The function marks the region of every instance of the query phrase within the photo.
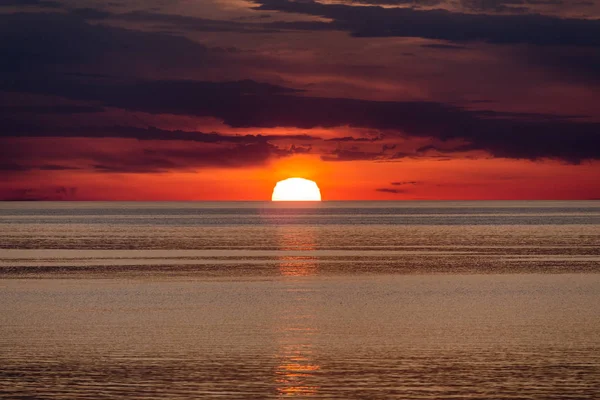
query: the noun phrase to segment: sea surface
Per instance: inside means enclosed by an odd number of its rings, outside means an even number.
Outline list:
[[[600,399],[600,201],[490,201],[486,202],[335,202],[307,203],[233,202],[0,202],[0,399],[176,399],[199,398],[482,399]]]

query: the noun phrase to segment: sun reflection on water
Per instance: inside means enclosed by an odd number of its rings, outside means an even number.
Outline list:
[[[300,228],[291,226],[280,226],[277,232],[277,238],[279,245],[279,249],[283,251],[315,251],[316,235],[313,229],[305,227]],[[279,257],[279,270],[282,276],[310,276],[318,273],[318,267],[316,258],[312,255],[283,255]]]
[[[318,267],[316,259],[311,256],[294,256],[280,256],[278,268],[281,274],[288,283],[285,288],[286,295],[292,302],[293,306],[282,309],[275,329],[278,341],[278,349],[277,358],[279,362],[274,372],[276,388],[279,398],[294,397],[309,397],[316,396],[319,390],[318,375],[321,371],[321,367],[316,360],[317,356],[314,344],[315,337],[319,332],[315,326],[315,307],[311,300],[313,289],[306,288],[303,280],[294,279],[300,277],[309,277],[318,273]],[[284,226],[278,232],[280,250],[289,251],[309,251],[315,249],[315,235],[313,230]]]
[[[279,350],[280,362],[275,373],[276,377],[277,392],[281,397],[302,396],[314,396],[318,392],[319,386],[314,383],[314,375],[320,370],[320,366],[314,362],[313,347],[309,344],[291,344],[282,345]]]

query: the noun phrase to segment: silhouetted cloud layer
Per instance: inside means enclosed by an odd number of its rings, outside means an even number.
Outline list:
[[[250,81],[232,82],[165,81],[140,81],[133,83],[114,84],[106,83],[96,85],[69,81],[30,81],[4,85],[1,89],[59,96],[82,101],[92,101],[106,106],[158,114],[173,114],[203,117],[214,117],[233,127],[290,127],[305,128],[350,126],[395,131],[398,136],[425,137],[444,142],[459,139],[466,143],[454,148],[446,148],[444,152],[483,150],[495,156],[526,159],[557,158],[576,163],[586,159],[600,159],[600,123],[582,121],[576,116],[562,116],[525,113],[503,113],[491,111],[472,111],[452,105],[432,102],[388,102],[333,98],[323,98],[290,95],[296,91],[287,88]],[[239,141],[239,138],[218,137],[213,134],[182,132],[165,133],[155,129],[140,130],[132,128],[113,127],[106,135],[123,137],[207,141]],[[324,156],[323,160],[348,160],[381,159],[382,153],[346,150],[339,150],[333,154]],[[32,135],[26,126],[5,122],[4,135],[21,136]],[[101,137],[103,132],[90,131],[82,136]],[[44,134],[37,127],[39,136],[51,135],[55,133]],[[437,148],[421,148],[420,153]],[[394,158],[406,155],[398,153]]]
[[[419,10],[407,8],[357,7],[340,4],[324,4],[312,1],[268,0],[256,0],[258,10],[279,11],[312,15],[332,19],[328,28],[348,31],[356,37],[416,37],[459,42],[478,41],[500,44],[528,43],[538,45],[559,45],[600,46],[600,20],[576,19],[561,18],[536,14],[510,15],[472,14],[453,12],[439,9],[431,10]]]

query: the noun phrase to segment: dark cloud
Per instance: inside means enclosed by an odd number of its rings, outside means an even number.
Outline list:
[[[223,65],[232,60],[235,49],[223,48],[211,48],[183,37],[161,33],[136,31],[100,25],[93,25],[74,15],[62,13],[15,13],[13,14],[0,14],[0,49],[2,56],[0,60],[0,71],[3,75],[0,82],[17,82],[37,76],[41,81],[49,77],[56,79],[59,73],[66,77],[89,81],[92,75],[105,76],[138,76],[143,72],[152,75],[156,71],[181,71],[182,66],[186,68],[195,68],[200,71]]]
[[[429,7],[444,3],[446,0],[344,0],[340,2],[344,4],[355,5],[385,6],[402,6],[425,7]]]
[[[132,11],[124,13],[114,13],[103,10],[88,8],[71,9],[71,14],[89,21],[120,21],[155,25],[159,24],[162,28],[177,32],[183,31],[188,32],[229,32],[247,34],[269,34],[290,31],[312,31],[331,30],[332,26],[328,23],[317,21],[264,21],[259,16],[258,21],[247,22],[243,19],[225,20],[208,19],[194,16],[171,14],[143,11]]]
[[[395,182],[394,182],[389,183],[394,186],[398,186],[413,185],[417,185],[423,183],[420,181],[397,181]]]
[[[42,123],[10,119],[0,119],[0,124],[4,128],[0,133],[0,137],[74,137],[97,138],[121,138],[143,140],[178,141],[188,141],[206,143],[237,143],[244,144],[283,140],[308,141],[317,141],[322,139],[317,137],[303,134],[299,135],[253,135],[249,134],[243,135],[226,135],[219,133],[206,133],[198,131],[169,130],[153,127],[143,128],[131,126],[81,127],[52,126],[46,123]]]
[[[32,168],[15,163],[0,163],[0,171],[5,171],[16,172],[27,171],[31,169]]]
[[[25,188],[12,190],[2,198],[0,200],[3,201],[53,201],[76,200],[78,188],[74,187],[58,186],[57,187],[35,188]]]
[[[448,144],[434,145],[428,145],[420,147],[416,150],[417,153],[422,154],[426,154],[431,155],[431,153],[439,153],[443,154],[460,153],[468,152],[477,149],[471,144],[458,144],[446,143]],[[572,162],[579,162],[579,160],[575,160]],[[525,158],[524,156],[519,158]]]
[[[597,49],[583,48],[527,48],[518,50],[519,56],[529,63],[547,69],[557,79],[568,82],[574,82],[589,85],[600,85],[600,53]]]
[[[165,146],[150,142],[137,143],[122,138],[109,147],[104,146],[99,142],[85,142],[67,137],[51,137],[42,142],[37,142],[38,137],[31,138],[25,137],[16,138],[10,137],[0,139],[0,172],[17,174],[36,170],[49,171],[76,170],[87,170],[91,169],[102,172],[143,173],[164,172],[176,170],[193,170],[205,168],[239,168],[264,165],[271,160],[298,154],[306,154],[312,151],[312,145],[301,146],[294,144],[279,145],[263,140],[241,137],[239,142],[230,141],[196,142],[183,143],[179,141],[174,141]],[[64,159],[69,159],[69,165],[59,164]]]
[[[377,6],[401,6],[405,5],[420,6],[432,6],[440,4],[444,2],[444,0],[344,0],[343,3],[348,4],[372,5]]]
[[[161,24],[171,29],[201,32],[226,32],[249,33],[272,33],[278,30],[272,23],[262,23],[243,22],[239,20],[216,20],[183,15],[163,14],[145,11],[133,11],[125,13],[113,13],[101,10],[89,8],[73,9],[72,14],[76,15],[88,20],[110,20],[145,23]],[[279,28],[285,27],[285,24],[280,24]]]
[[[292,135],[250,135],[227,135],[215,132],[207,133],[195,131],[170,130],[153,127],[145,128],[130,126],[76,126],[71,124],[59,125],[51,121],[13,113],[11,118],[0,118],[0,160],[0,170],[6,173],[21,173],[36,170],[54,171],[72,169],[93,169],[100,172],[118,172],[141,173],[162,172],[174,170],[191,170],[210,167],[231,168],[263,165],[271,159],[312,152],[312,144],[322,140],[317,137],[304,134]],[[101,145],[96,149],[100,141],[82,142],[81,138],[96,140],[108,139],[121,140],[121,142],[113,142],[112,151]],[[151,141],[169,142],[166,146]],[[69,165],[61,164],[64,159],[70,160]],[[139,144],[130,140],[138,140]]]
[[[312,145],[304,146],[299,146],[292,144],[289,148],[289,149],[280,150],[279,156],[280,155],[284,155],[303,154],[307,154],[311,152],[312,150]]]
[[[377,188],[376,191],[386,193],[398,194],[407,193],[407,190],[400,189],[386,188]]]
[[[562,9],[568,8],[586,7],[594,5],[594,1],[554,0],[460,0],[460,5],[466,10],[476,12],[498,12],[517,13],[530,12],[532,13],[543,8],[539,7],[548,6],[560,7]]]
[[[90,8],[73,9],[69,13],[88,20],[107,20],[160,25],[167,29],[177,31],[253,33],[273,33],[292,30],[320,31],[325,30],[342,30],[351,32],[354,36],[365,37],[395,36],[437,39],[460,42],[479,41],[502,44],[511,43],[529,43],[541,45],[575,45],[598,46],[600,41],[597,36],[600,31],[600,21],[585,19],[566,19],[533,13],[524,15],[498,15],[449,12],[441,9],[423,10],[413,8],[382,8],[391,5],[433,6],[444,2],[440,0],[349,0],[340,4],[324,4],[313,1],[265,0],[254,0],[260,5],[255,8],[306,14],[330,18],[333,22],[311,21],[246,22],[242,20],[217,20],[185,15],[167,14],[139,10],[122,13],[116,13]],[[461,5],[464,10],[480,12],[493,12],[527,13],[531,5],[563,4],[561,1],[509,0],[462,0]],[[441,44],[425,46],[440,49],[451,49]],[[357,3],[364,7],[356,7]]]
[[[384,145],[380,151],[370,151],[362,149],[358,146],[353,146],[349,148],[345,148],[339,147],[334,150],[322,155],[321,159],[325,161],[384,161],[395,160],[403,158],[415,156],[415,154],[403,152],[390,153],[386,151],[396,149],[396,145]]]
[[[238,168],[263,165],[273,158],[281,157],[305,151],[305,148],[291,148],[287,149],[263,142],[264,143],[244,144],[232,146],[213,148],[194,147],[182,148],[154,149],[146,149],[141,152],[131,152],[125,157],[120,155],[104,154],[95,155],[92,167],[99,172],[138,173],[145,173],[164,172],[172,170],[191,170],[205,168]]]
[[[102,107],[86,106],[64,105],[27,106],[8,105],[0,107],[0,114],[4,114],[11,115],[17,113],[25,113],[37,115],[42,114],[66,114],[89,113],[96,113],[105,111]]]
[[[376,137],[364,138],[366,137],[357,137],[359,138],[347,136],[345,137],[340,137],[336,138],[326,139],[326,141],[335,142],[374,142],[379,141],[382,139],[380,136]]]
[[[457,42],[479,41],[497,44],[506,44],[527,43],[537,45],[589,46],[600,46],[600,20],[582,19],[571,19],[535,14],[509,15],[476,14],[458,13],[439,9],[429,10],[419,10],[408,8],[358,7],[340,4],[324,4],[313,1],[263,0],[254,0],[258,5],[256,10],[279,11],[304,14],[328,18],[332,20],[329,24],[330,29],[349,31],[355,37],[416,37]]]
[[[73,167],[53,164],[33,165],[25,165],[14,163],[5,163],[0,165],[0,171],[13,172],[22,172],[34,170],[36,169],[46,171],[74,170],[79,168]]]
[[[446,44],[424,44],[419,47],[428,48],[443,50],[465,50],[469,47]]]
[[[76,170],[80,168],[61,165],[51,164],[44,164],[46,165],[41,165],[34,167],[41,170],[50,171],[55,171],[72,170]]]
[[[527,4],[533,4],[533,2],[526,0],[461,0],[460,3],[463,8],[467,10],[481,12],[504,12],[521,13],[529,11],[529,8],[524,5]]]
[[[398,194],[409,193],[411,189],[407,188],[398,188],[398,186],[409,187],[417,185],[424,183],[420,181],[397,181],[395,182],[390,182],[390,185],[395,186],[397,187],[392,188],[379,188],[375,189],[376,191],[385,193]]]
[[[430,151],[445,152],[447,151],[437,146],[433,145],[429,144],[431,145],[426,145],[418,148],[417,151],[419,153],[425,153]],[[456,149],[457,148],[453,149],[456,150]]]
[[[29,7],[52,8],[60,8],[64,6],[60,2],[48,0],[0,0],[0,7]]]
[[[321,156],[321,159],[325,161],[354,161],[371,160],[375,160],[379,159],[383,157],[383,152],[369,152],[360,150],[354,147],[350,149],[344,149],[338,148],[327,154]]]
[[[101,85],[29,80],[12,86],[0,87],[2,89],[55,95],[78,100],[95,101],[107,106],[151,113],[214,117],[233,127],[261,128],[286,127],[306,128],[347,126],[396,131],[400,136],[427,137],[442,141],[461,140],[467,143],[460,151],[483,150],[500,157],[534,159],[545,158],[558,158],[571,162],[600,158],[600,123],[586,122],[579,117],[524,113],[508,113],[482,110],[472,111],[453,105],[431,102],[389,102],[291,95],[295,92],[281,87],[251,82],[138,81],[134,83],[112,84],[105,83]],[[340,150],[338,154],[326,155],[326,160],[378,159],[377,154]],[[184,137],[188,133],[178,133]]]

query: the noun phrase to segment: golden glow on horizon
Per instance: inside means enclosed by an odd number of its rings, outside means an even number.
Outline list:
[[[319,188],[315,182],[304,178],[288,178],[277,183],[273,191],[272,197],[272,201],[321,201],[321,194]]]
[[[274,183],[291,176],[302,177],[317,182],[324,199],[332,200],[502,200],[513,199],[530,200],[553,199],[560,200],[600,198],[600,188],[598,176],[600,162],[582,163],[578,165],[566,165],[558,161],[535,162],[524,160],[496,159],[450,159],[443,162],[430,160],[408,159],[398,162],[326,162],[317,157],[302,155],[279,159],[268,165],[244,168],[211,168],[155,173],[100,173],[87,169],[47,171],[31,170],[22,177],[0,181],[0,198],[13,198],[21,189],[34,188],[30,195],[51,200],[63,200],[54,182],[69,182],[69,186],[78,188],[68,200],[107,201],[191,201],[227,201],[231,200],[260,201],[273,192]],[[547,176],[553,176],[553,185],[548,185]],[[401,182],[406,184],[396,186],[391,182]],[[392,189],[383,191],[377,189]]]

